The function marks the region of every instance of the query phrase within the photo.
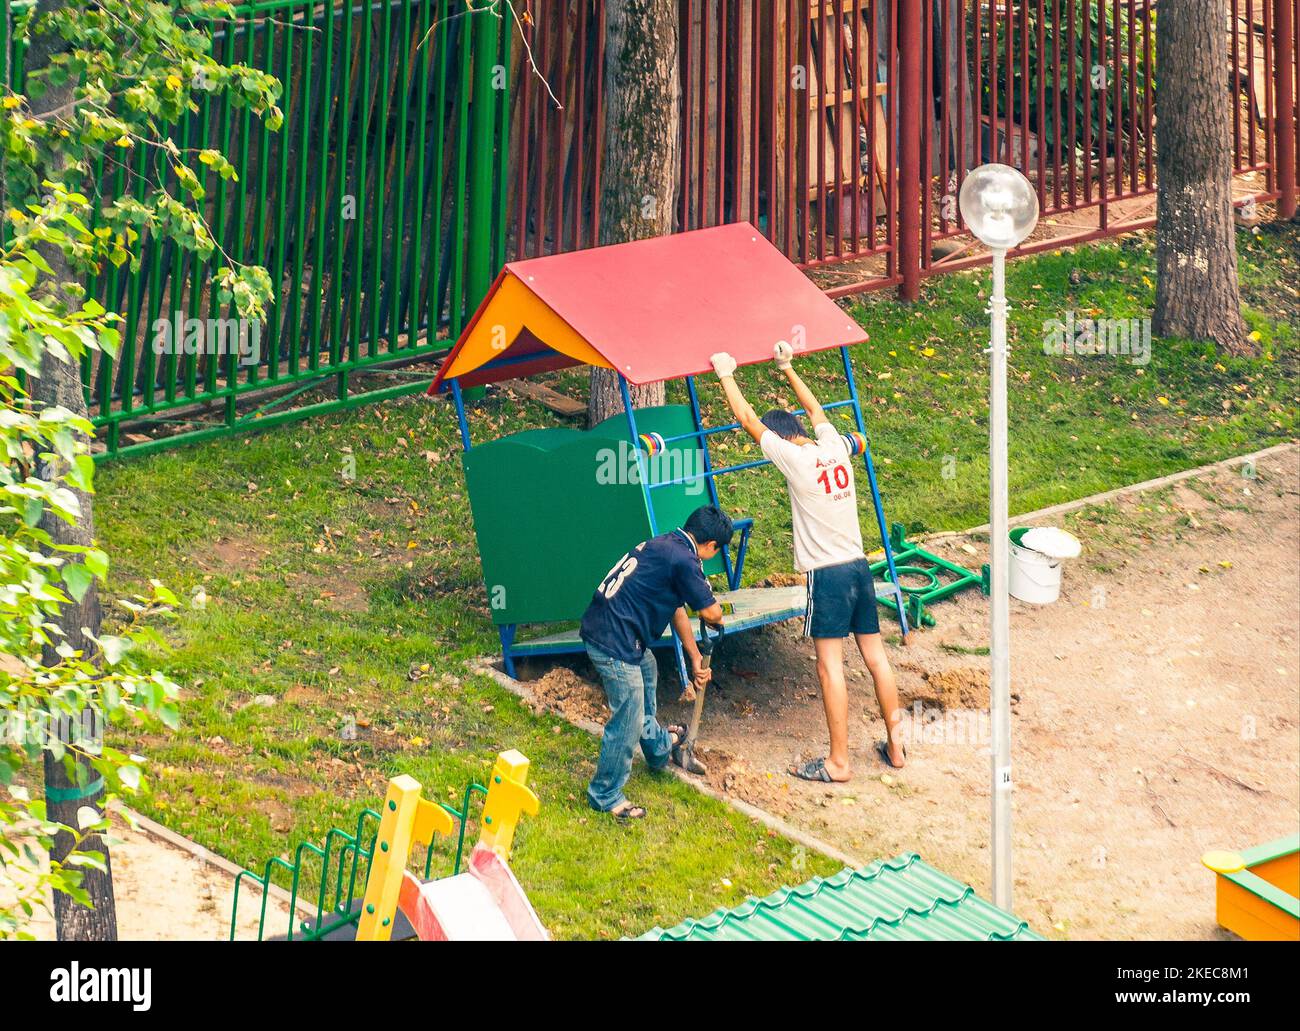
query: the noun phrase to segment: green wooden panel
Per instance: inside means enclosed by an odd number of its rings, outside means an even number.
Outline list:
[[[711,503],[706,479],[701,478],[688,483],[652,489],[650,493],[658,532],[665,533],[683,525],[693,510]],[[646,462],[650,483],[663,482],[704,472],[703,451],[694,438],[670,443],[662,455]],[[635,410],[638,433],[657,432],[667,438],[692,432],[695,428],[690,405],[667,405]],[[591,432],[626,439],[628,434],[626,414],[618,414],[597,425]],[[706,574],[722,573],[725,569],[719,555],[704,564]]]
[[[629,461],[635,462],[625,438],[592,431],[553,428],[520,432],[473,448],[464,454],[463,462],[490,608],[496,624],[562,621],[580,618],[596,586],[623,553],[650,536],[649,516],[640,483],[626,472]]]

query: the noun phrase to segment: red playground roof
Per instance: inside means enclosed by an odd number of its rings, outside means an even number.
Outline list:
[[[452,377],[469,387],[585,363],[615,368],[636,385],[709,372],[709,355],[726,350],[742,365],[770,360],[775,342],[786,339],[803,353],[864,342],[868,335],[749,223],[733,224],[638,241],[508,263],[443,364],[430,392]]]

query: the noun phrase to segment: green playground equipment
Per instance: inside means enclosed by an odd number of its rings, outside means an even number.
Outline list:
[[[905,597],[906,614],[911,626],[935,626],[935,618],[928,610],[930,605],[977,585],[986,597],[990,590],[990,567],[985,563],[978,574],[926,550],[917,544],[907,541],[905,524],[893,523],[890,529],[890,541],[894,562],[892,570],[885,558],[871,564],[872,576],[897,585]],[[878,604],[897,614],[898,603],[895,597],[881,596]],[[914,582],[920,577],[920,585]]]
[[[655,534],[654,528],[680,527],[692,510],[712,500],[703,478],[652,491],[653,520],[638,474],[638,448],[629,442],[626,417],[621,413],[586,431],[560,427],[523,431],[476,445],[463,453],[466,484],[472,504],[485,585],[495,623],[509,625],[579,620],[590,600],[593,587],[630,546]],[[692,471],[705,468],[702,449],[693,435],[694,421],[688,404],[636,410],[637,428],[675,439],[656,460],[657,468]],[[730,588],[737,588],[752,520],[738,521],[739,542],[733,563],[731,553],[721,554],[704,565],[706,574],[725,573]],[[582,513],[597,513],[599,518],[584,519],[580,539],[573,536],[574,521]],[[527,485],[526,499],[521,498],[520,485]]]

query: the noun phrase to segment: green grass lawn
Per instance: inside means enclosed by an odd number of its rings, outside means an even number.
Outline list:
[[[376,804],[390,775],[410,772],[435,796],[456,801],[467,780],[484,777],[497,751],[514,746],[530,757],[543,812],[523,822],[514,864],[545,922],[560,937],[621,936],[669,923],[836,868],[673,780],[652,778],[639,764],[628,792],[652,811],[649,820],[624,827],[587,810],[584,794],[597,743],[553,717],[538,717],[487,678],[468,674],[465,661],[497,647],[479,574],[450,405],[420,397],[107,466],[99,472],[99,532],[115,562],[112,587],[122,592],[153,576],[185,598],[164,663],[185,688],[181,731],[133,744],[151,758],[151,792],[139,809],[237,862],[252,865],[351,821],[359,807]],[[1296,323],[1297,227],[1269,227],[1239,236],[1244,300],[1265,354],[1254,360],[1221,360],[1202,344],[1158,340],[1145,368],[1119,357],[1050,357],[1041,350],[1042,323],[1072,310],[1080,317],[1142,317],[1153,305],[1154,258],[1148,236],[1012,263],[1011,506],[1021,512],[1294,438],[1300,349]],[[982,523],[987,515],[986,271],[931,280],[917,307],[874,296],[850,308],[873,338],[857,350],[857,372],[889,519],[922,531]],[[788,503],[774,471],[723,480],[726,506],[760,517],[749,561],[755,576],[789,569]],[[552,421],[541,407],[492,393],[471,417],[478,438]],[[823,354],[800,364],[812,386],[828,400],[842,395],[837,356]],[[744,369],[741,382],[759,409],[784,402],[770,368]],[[720,392],[701,382],[710,421],[724,421]],[[738,439],[721,443],[720,461],[740,460],[753,452]],[[578,393],[583,377],[573,372],[551,378],[554,386]],[[340,734],[349,719],[358,727],[355,741]]]

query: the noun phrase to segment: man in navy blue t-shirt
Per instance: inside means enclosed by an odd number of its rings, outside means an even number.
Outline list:
[[[730,542],[733,532],[732,519],[714,505],[696,509],[681,528],[643,542],[620,559],[597,587],[581,622],[580,636],[602,680],[611,713],[604,730],[597,767],[587,793],[590,806],[625,820],[644,818],[646,809],[628,802],[622,791],[631,771],[634,749],[638,741],[651,770],[663,769],[686,732],[681,726],[661,727],[656,718],[657,665],[651,650],[671,622],[691,665],[694,682],[702,688],[709,681],[709,670],[701,668],[701,658],[685,607],[693,609],[709,622],[718,623],[723,613],[703,573],[702,564]]]

